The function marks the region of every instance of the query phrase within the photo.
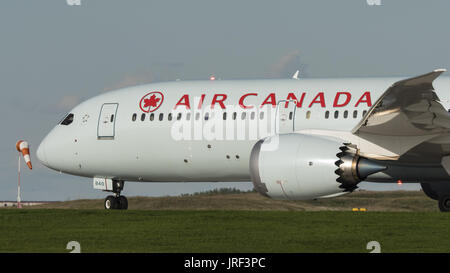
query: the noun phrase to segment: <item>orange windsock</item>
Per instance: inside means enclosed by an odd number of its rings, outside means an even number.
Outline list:
[[[26,163],[29,168],[32,169],[32,167],[29,150],[29,146],[27,142],[22,140],[21,140],[17,142],[16,147],[19,152],[21,152]]]

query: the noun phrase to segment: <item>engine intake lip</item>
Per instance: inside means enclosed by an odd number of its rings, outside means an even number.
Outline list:
[[[259,158],[261,147],[265,139],[261,139],[256,143],[252,149],[249,163],[251,179],[254,186],[254,189],[262,195],[268,197],[269,197],[268,193],[268,189],[264,183],[262,183],[259,171]]]

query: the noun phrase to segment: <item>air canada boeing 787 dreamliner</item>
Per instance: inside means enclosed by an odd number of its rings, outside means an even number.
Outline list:
[[[440,69],[423,75],[406,79],[384,78],[241,80],[178,81],[137,86],[101,94],[76,106],[64,118],[44,139],[37,150],[37,157],[45,166],[60,172],[92,178],[94,188],[113,193],[105,198],[105,209],[127,209],[127,199],[121,194],[125,181],[150,182],[200,182],[251,181],[258,192],[265,196],[276,199],[299,200],[335,197],[354,191],[361,181],[385,183],[420,183],[426,195],[438,201],[441,211],[450,211],[450,116],[448,112],[450,95],[450,78],[438,77],[446,70]]]

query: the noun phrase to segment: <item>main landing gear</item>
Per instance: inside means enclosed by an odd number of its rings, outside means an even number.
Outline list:
[[[448,194],[439,196],[438,201],[439,208],[441,212],[449,212],[450,210],[450,195],[446,195]]]
[[[126,210],[128,207],[128,202],[126,197],[121,195],[120,194],[120,193],[123,189],[124,185],[124,181],[113,181],[113,195],[110,195],[105,198],[104,205],[105,209],[121,209]]]
[[[424,193],[430,198],[438,201],[438,205],[441,212],[450,212],[450,183],[446,182],[431,182],[429,183],[421,183],[421,186]]]

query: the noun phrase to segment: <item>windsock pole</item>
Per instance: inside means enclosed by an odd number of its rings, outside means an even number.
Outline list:
[[[20,185],[20,173],[21,161],[20,156],[21,158],[21,154],[19,151],[18,156],[18,187],[17,204],[17,208],[22,208],[21,203]]]
[[[16,144],[16,148],[19,153],[18,164],[18,189],[17,202],[17,206],[18,208],[22,208],[21,201],[20,182],[21,162],[20,163],[20,159],[21,155],[31,171],[32,167],[30,155],[29,146],[27,142],[22,140],[19,140]]]

